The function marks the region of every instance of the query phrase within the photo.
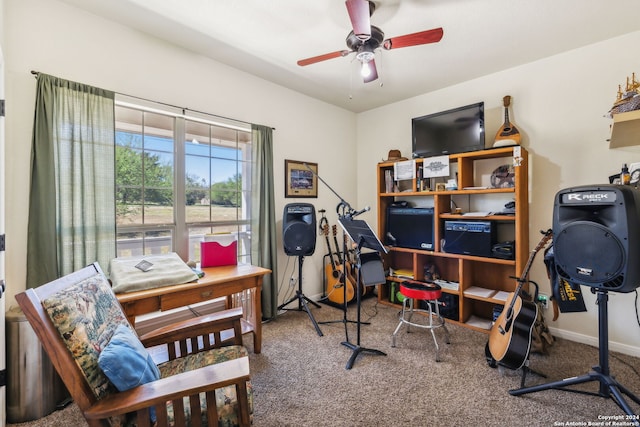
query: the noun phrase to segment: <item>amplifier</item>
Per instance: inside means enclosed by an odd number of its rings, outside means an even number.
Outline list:
[[[433,250],[433,244],[434,208],[428,208],[398,207],[391,206],[387,208],[385,244],[391,246],[428,250]]]
[[[485,257],[492,257],[492,247],[495,243],[496,239],[496,229],[494,223],[490,221],[445,221],[445,229],[444,236],[445,242],[443,248],[444,252]]]

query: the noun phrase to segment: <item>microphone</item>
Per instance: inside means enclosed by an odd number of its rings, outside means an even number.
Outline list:
[[[350,215],[351,217],[355,217],[360,215],[365,212],[369,211],[371,208],[368,206],[366,206],[366,207],[358,211],[351,214]]]

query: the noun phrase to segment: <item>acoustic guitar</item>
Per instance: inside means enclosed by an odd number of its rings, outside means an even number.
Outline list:
[[[518,282],[515,292],[510,294],[505,303],[504,309],[495,322],[490,332],[488,345],[491,355],[498,363],[511,369],[518,369],[524,365],[529,355],[531,344],[533,326],[536,321],[538,306],[533,302],[523,300],[520,294],[523,284],[527,282],[527,277],[535,256],[549,241],[552,237],[552,230],[547,230],[536,247],[531,253],[525,268]]]
[[[521,138],[519,130],[510,122],[509,115],[509,108],[511,97],[508,95],[503,98],[504,112],[504,122],[502,126],[498,131],[496,135],[495,140],[494,147],[504,146],[509,145],[516,144],[520,144]]]
[[[327,255],[329,259],[329,263],[325,266],[326,298],[330,301],[337,304],[344,304],[352,300],[355,295],[354,287],[350,280],[347,280],[343,271],[342,265],[338,264],[334,259],[334,254],[332,250],[329,238],[329,227],[327,222],[322,227],[322,232],[325,237],[327,248]]]

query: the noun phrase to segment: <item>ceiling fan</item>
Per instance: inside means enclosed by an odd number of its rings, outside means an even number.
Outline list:
[[[443,28],[437,28],[396,37],[384,39],[384,32],[378,27],[371,25],[370,18],[375,10],[375,2],[368,0],[346,0],[345,3],[353,29],[348,35],[346,39],[347,50],[341,50],[296,61],[299,66],[305,66],[334,58],[347,56],[351,53],[356,53],[356,57],[361,63],[361,74],[365,83],[375,81],[378,77],[375,61],[375,50],[381,47],[387,50],[439,42],[443,35]]]

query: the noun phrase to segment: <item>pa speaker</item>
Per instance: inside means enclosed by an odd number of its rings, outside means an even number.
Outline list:
[[[621,292],[630,292],[640,285],[640,213],[640,192],[633,187],[620,185],[603,185],[599,186],[583,186],[565,189],[558,192],[555,197],[553,219],[554,251],[556,267],[559,275],[570,282],[599,289]]]
[[[316,225],[315,210],[313,205],[306,203],[295,203],[291,204],[287,204],[284,209],[283,220],[283,243],[285,254],[292,256],[308,256],[314,254],[316,243]]]

